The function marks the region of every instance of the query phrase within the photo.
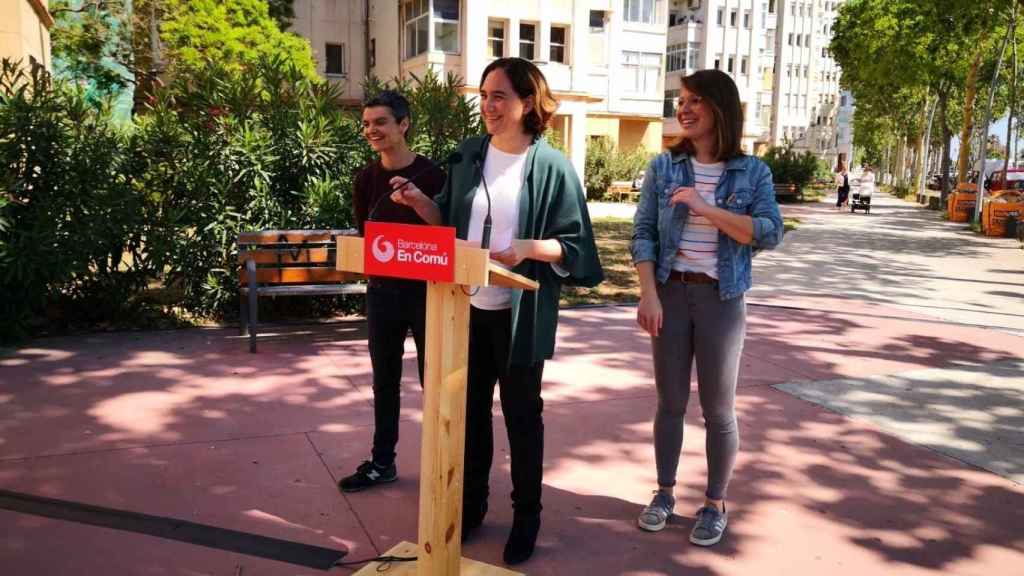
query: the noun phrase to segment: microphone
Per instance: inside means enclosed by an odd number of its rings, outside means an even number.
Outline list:
[[[427,159],[429,165],[419,171],[391,190],[392,193],[401,189],[409,183],[413,182],[427,173],[433,168],[439,168],[440,166]],[[449,166],[462,162],[463,158],[463,154],[458,151],[454,151],[440,163],[445,166]],[[368,214],[367,221],[373,221],[377,211],[382,201],[386,198],[390,198],[391,193],[380,196]]]
[[[487,210],[485,218],[483,222],[482,233],[480,247],[483,249],[489,249],[489,245],[492,227],[491,210],[491,199],[483,170],[484,159],[480,152],[473,153],[473,162],[479,172],[484,189],[487,202]]]

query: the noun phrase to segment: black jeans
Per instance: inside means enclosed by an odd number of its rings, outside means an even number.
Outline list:
[[[399,435],[400,387],[405,338],[411,328],[416,347],[419,375],[421,386],[423,382],[426,286],[423,282],[375,278],[370,280],[367,292],[367,312],[369,349],[373,373],[374,413],[375,423],[372,457],[377,464],[387,466],[393,462],[396,455],[395,450]]]
[[[516,514],[540,514],[543,458],[543,429],[541,386],[544,361],[528,366],[508,365],[511,342],[511,310],[490,311],[472,308],[470,319],[469,355],[465,451],[464,510],[476,510],[489,496],[489,474],[493,459],[493,433],[492,402],[495,383],[500,383],[500,397],[511,450],[512,502]]]

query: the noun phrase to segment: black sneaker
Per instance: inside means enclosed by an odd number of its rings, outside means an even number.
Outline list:
[[[343,492],[357,492],[381,484],[393,482],[397,479],[397,469],[395,464],[393,463],[386,467],[382,467],[371,461],[365,461],[359,465],[355,473],[342,479],[338,484],[339,489]]]

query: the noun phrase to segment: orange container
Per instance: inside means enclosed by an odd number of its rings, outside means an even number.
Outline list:
[[[1006,233],[1006,218],[1013,215],[1019,220],[1024,211],[1024,194],[1018,191],[995,192],[992,198],[985,201],[982,213],[982,224],[985,235],[990,236],[1003,237]]]
[[[971,220],[975,207],[977,199],[977,195],[976,191],[963,191],[959,186],[957,191],[951,194],[948,200],[948,210],[949,220],[953,222],[967,222]]]

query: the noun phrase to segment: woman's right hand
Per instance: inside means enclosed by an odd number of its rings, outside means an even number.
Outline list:
[[[652,294],[641,294],[640,302],[638,306],[637,317],[638,324],[653,337],[657,337],[662,327],[663,317],[663,312],[661,303],[656,293]]]
[[[391,195],[391,200],[396,203],[414,208],[426,197],[420,189],[412,182],[400,176],[394,176],[388,183],[394,191]]]

